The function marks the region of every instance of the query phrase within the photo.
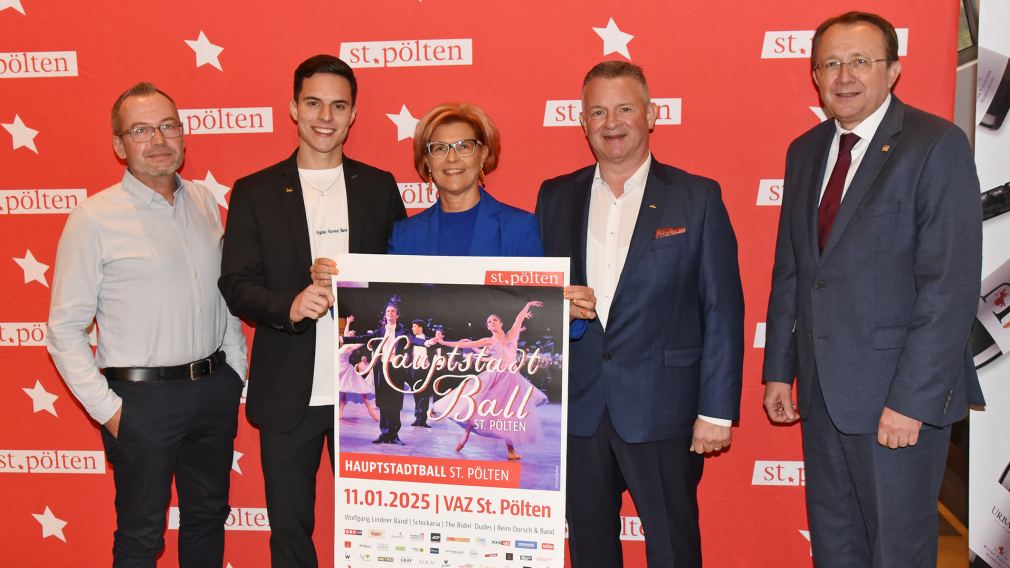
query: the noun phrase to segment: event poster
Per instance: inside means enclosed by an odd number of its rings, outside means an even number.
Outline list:
[[[373,255],[348,255],[337,259],[341,274],[334,279],[340,340],[335,342],[339,396],[337,423],[335,565],[351,567],[410,565],[449,567],[562,567],[564,558],[564,518],[568,313],[562,290],[568,279],[568,258],[433,257]]]

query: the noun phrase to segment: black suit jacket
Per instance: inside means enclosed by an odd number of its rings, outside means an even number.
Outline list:
[[[311,392],[315,351],[315,320],[305,320],[293,326],[288,319],[294,297],[310,284],[309,266],[312,262],[305,211],[296,160],[297,152],[286,160],[236,181],[232,194],[225,235],[219,287],[231,311],[256,327],[249,378],[246,414],[255,425],[277,431],[291,431],[301,422],[307,410]],[[394,179],[390,173],[344,157],[343,162],[349,220],[349,250],[353,253],[385,253],[392,225],[407,216]]]

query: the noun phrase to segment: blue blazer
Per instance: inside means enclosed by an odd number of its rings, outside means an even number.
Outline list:
[[[467,256],[510,256],[543,257],[544,251],[535,216],[525,211],[499,202],[482,188],[473,235]],[[439,224],[442,214],[439,201],[422,213],[398,222],[394,225],[388,245],[389,254],[422,255],[436,255],[438,251],[439,233]],[[582,336],[588,324],[587,320],[577,319],[570,323],[570,338],[577,338]]]
[[[833,424],[845,434],[875,434],[884,406],[932,425],[943,426],[964,418],[969,403],[984,402],[967,341],[978,304],[981,262],[981,211],[978,179],[967,138],[954,124],[903,104],[894,96],[843,199],[823,254],[818,250],[817,207],[835,124],[827,120],[796,139],[789,147],[768,312],[763,379],[791,384],[796,377],[800,416],[806,416],[816,379]]]
[[[645,188],[643,200],[605,329],[593,319],[581,339],[571,341],[569,363],[569,434],[588,437],[596,432],[605,411],[622,439],[630,443],[650,442],[691,436],[698,415],[735,420],[739,413],[743,356],[743,297],[737,257],[737,244],[717,183],[652,160]],[[586,249],[589,207],[594,165],[544,182],[538,195],[537,212],[547,256],[571,256],[572,283],[586,285]]]
[[[514,256],[543,257],[543,248],[535,217],[525,211],[499,202],[481,187],[473,235],[467,256]],[[388,244],[388,252],[392,254],[419,255],[438,255],[440,221],[442,217],[440,201],[436,203],[421,213],[395,223]]]

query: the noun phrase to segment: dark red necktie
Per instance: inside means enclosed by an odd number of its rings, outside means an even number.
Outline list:
[[[819,251],[823,252],[831,231],[842,197],[845,182],[851,162],[851,150],[859,140],[858,136],[851,133],[841,134],[837,159],[820,202],[818,213],[818,225]]]

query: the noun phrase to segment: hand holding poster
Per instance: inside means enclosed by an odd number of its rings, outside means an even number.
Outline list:
[[[563,566],[566,414],[566,358],[568,315],[562,289],[567,282],[568,259],[348,255],[337,260],[336,297],[343,335],[337,350],[340,411],[336,427],[336,566],[385,566],[408,558],[413,565],[468,566]]]

